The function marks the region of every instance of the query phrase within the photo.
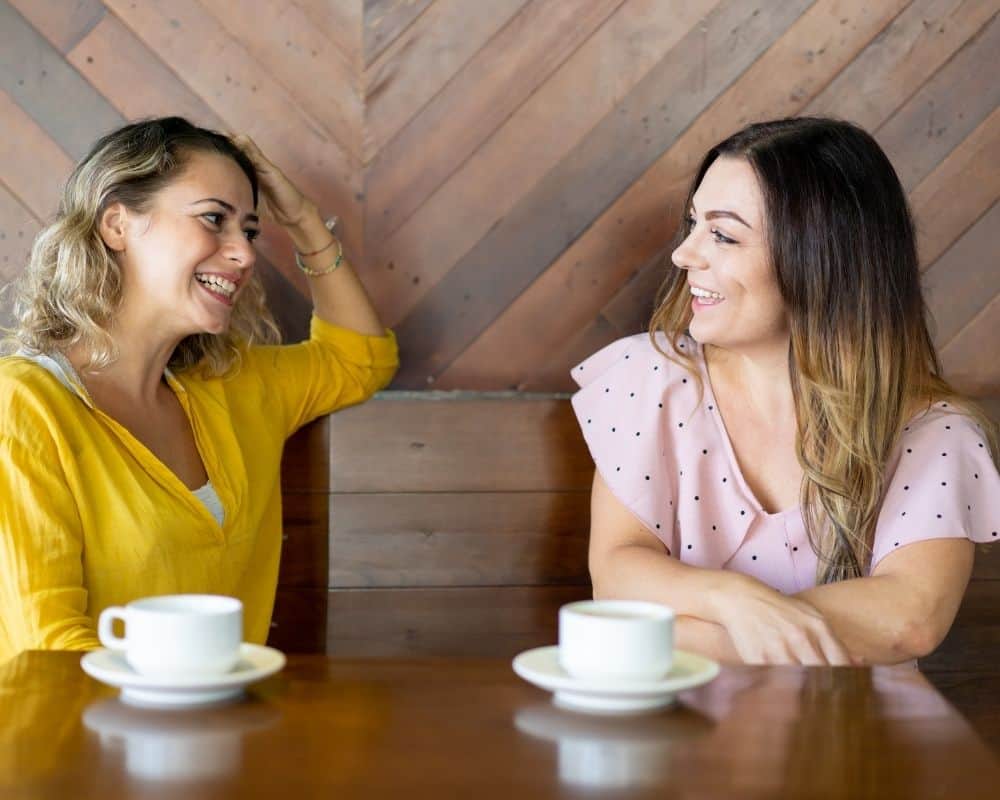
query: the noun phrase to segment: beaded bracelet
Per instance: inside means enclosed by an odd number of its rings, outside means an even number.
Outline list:
[[[341,241],[334,235],[328,244],[317,250],[306,253],[295,252],[295,262],[299,269],[307,275],[315,277],[325,275],[331,273],[342,263],[343,257],[343,251]],[[326,250],[335,243],[338,245],[338,252],[335,261],[330,267],[320,270],[314,270],[303,263],[301,259],[304,257],[314,256]],[[334,216],[323,222],[326,229],[332,233],[338,221],[338,217]]]
[[[319,270],[315,270],[305,265],[302,261],[302,256],[297,251],[295,254],[295,263],[302,272],[309,276],[315,277],[330,274],[339,267],[343,260],[343,250],[342,245],[339,239],[334,238],[331,243],[336,242],[338,251],[333,264],[326,268]]]

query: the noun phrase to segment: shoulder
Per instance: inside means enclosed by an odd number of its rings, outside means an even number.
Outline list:
[[[11,403],[23,404],[49,397],[58,397],[59,393],[65,393],[66,389],[62,385],[50,372],[30,359],[20,356],[0,356],[0,408],[8,409]]]
[[[691,373],[679,363],[666,356],[672,349],[663,333],[655,333],[655,340],[647,333],[641,333],[616,340],[590,356],[571,370],[571,375],[582,390],[615,369],[633,377],[653,380],[662,386],[682,380]],[[701,357],[700,349],[694,340],[685,336],[677,343],[681,353],[686,353],[696,361]]]
[[[14,438],[29,441],[35,440],[39,429],[53,429],[60,413],[59,409],[66,404],[80,402],[49,371],[27,358],[16,356],[0,357],[0,433],[0,437]]]
[[[900,456],[914,455],[927,460],[936,453],[938,458],[949,458],[949,450],[956,455],[977,450],[988,451],[985,433],[977,422],[970,416],[947,402],[939,402],[912,418],[902,430],[897,448]]]

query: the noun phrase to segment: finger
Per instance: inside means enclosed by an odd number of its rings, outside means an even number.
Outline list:
[[[797,663],[808,666],[826,666],[828,662],[821,648],[803,629],[794,629],[788,636],[789,646]]]
[[[762,649],[753,637],[748,638],[740,636],[735,636],[731,634],[733,644],[741,661],[746,664],[760,664],[765,663],[765,661]]]
[[[833,666],[851,666],[854,662],[847,649],[825,622],[816,633],[817,643],[822,650],[827,662]]]

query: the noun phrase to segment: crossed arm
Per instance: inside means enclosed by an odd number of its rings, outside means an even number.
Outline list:
[[[956,614],[972,570],[974,545],[966,539],[937,539],[915,543],[886,555],[869,576],[816,587],[788,597],[755,579],[738,573],[688,566],[669,556],[661,541],[645,527],[610,492],[599,473],[595,472],[591,503],[592,521],[589,559],[595,597],[651,600],[671,606],[677,612],[676,643],[680,648],[699,652],[726,663],[889,664],[927,655],[943,640]]]

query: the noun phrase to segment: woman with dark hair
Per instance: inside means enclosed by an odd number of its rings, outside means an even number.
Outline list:
[[[7,346],[16,353],[0,362],[0,662],[25,649],[87,649],[98,646],[94,625],[102,609],[148,595],[212,592],[242,599],[246,640],[263,644],[269,631],[281,545],[280,459],[285,438],[310,419],[366,399],[390,380],[398,364],[395,338],[384,327],[318,209],[246,138],[231,139],[172,116],[129,125],[102,138],[72,173],[55,220],[39,234],[15,297],[15,326]],[[308,280],[315,309],[308,342],[282,347],[253,267],[259,224],[258,203],[288,232]]]
[[[590,564],[595,596],[659,601],[677,610],[677,645],[730,662],[828,664],[899,662],[928,654],[941,642],[953,621],[971,572],[975,542],[996,541],[1000,527],[1000,480],[995,425],[944,381],[927,326],[911,216],[897,175],[874,139],[856,126],[828,119],[797,118],[750,125],[709,150],[697,172],[684,209],[685,219],[648,333],[613,342],[572,370],[581,388],[572,401],[597,467],[593,484]]]

